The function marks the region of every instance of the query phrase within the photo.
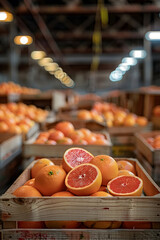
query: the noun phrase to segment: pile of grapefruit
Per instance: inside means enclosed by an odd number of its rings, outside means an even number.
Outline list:
[[[154,148],[156,149],[160,149],[160,134],[159,134],[154,137],[149,137],[146,139],[149,144]]]
[[[49,144],[53,145],[58,144],[62,144],[73,145],[71,144],[82,145],[94,144],[97,145],[108,145],[109,143],[109,141],[107,140],[105,135],[100,133],[95,133],[86,128],[76,129],[74,127],[72,123],[68,121],[61,121],[55,125],[55,127],[45,132],[41,132],[38,137],[34,143],[37,144]]]
[[[60,166],[54,164],[51,160],[44,158],[37,160],[31,169],[31,179],[27,181],[24,185],[19,187],[12,193],[17,197],[41,197],[45,196],[56,197],[74,197],[78,196],[101,197],[105,197],[110,198],[116,196],[141,196],[143,188],[143,183],[142,179],[136,176],[136,170],[133,164],[126,160],[121,160],[117,162],[111,157],[107,155],[102,155],[94,156],[89,152],[82,148],[71,148],[66,150],[63,157],[62,165]],[[119,228],[122,222],[98,221],[99,222],[92,221],[83,222],[83,226],[91,228]],[[77,228],[81,223],[74,221],[45,221],[45,226],[49,228]],[[26,222],[19,222],[21,226],[25,227]]]
[[[136,114],[130,113],[125,109],[123,108],[121,108],[112,103],[100,102],[96,102],[93,107],[90,111],[88,110],[83,109],[78,111],[77,116],[79,119],[86,120],[91,120],[91,119],[101,123],[103,122],[107,124],[108,127],[117,126],[146,126],[148,122],[147,118],[142,116],[137,116]]]

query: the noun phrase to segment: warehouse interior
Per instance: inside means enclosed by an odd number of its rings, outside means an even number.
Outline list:
[[[155,31],[159,29],[160,16],[159,15],[159,1],[153,0],[128,0],[116,1],[112,0],[100,1],[94,1],[73,0],[67,1],[63,0],[57,1],[14,1],[2,0],[0,3],[1,8],[12,13],[14,17],[12,22],[0,24],[1,43],[0,56],[1,71],[0,82],[10,80],[29,87],[37,87],[43,90],[54,89],[62,89],[66,88],[63,84],[31,58],[31,52],[37,50],[45,51],[46,55],[51,58],[73,79],[75,91],[82,92],[102,92],[114,89],[134,89],[142,86],[155,85],[159,85],[159,41],[146,41],[145,34],[149,31]],[[145,50],[147,53],[145,59],[139,59],[137,64],[133,66],[125,73],[120,81],[112,81],[109,79],[110,73],[116,69],[124,57],[129,57],[131,50]],[[33,37],[33,43],[30,45],[15,45],[13,40],[16,35],[29,35]],[[103,19],[101,19],[101,12],[104,12]]]
[[[28,0],[0,0],[0,240],[29,240],[33,239],[64,240],[136,240],[148,239],[159,240],[160,232],[160,0]]]

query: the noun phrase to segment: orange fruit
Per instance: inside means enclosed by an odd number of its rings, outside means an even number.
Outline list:
[[[13,195],[15,195],[17,197],[42,197],[41,193],[35,188],[31,186],[25,185],[22,186],[16,189],[13,193]]]
[[[153,112],[154,116],[160,116],[160,105],[158,105],[154,107]]]
[[[109,141],[105,139],[96,139],[96,141],[92,144],[99,145],[108,145],[109,143]]]
[[[85,135],[83,136],[87,136],[91,134],[93,133],[88,129],[86,128],[81,128],[80,131]]]
[[[104,196],[111,197],[112,195],[104,191],[99,191],[97,192],[92,194],[89,196],[94,196],[99,197]]]
[[[66,172],[59,166],[54,165],[50,165],[50,166],[43,167],[39,172],[35,178],[35,187],[43,194],[41,195],[50,196],[57,192],[63,191],[65,188],[65,182]]]
[[[134,173],[128,170],[119,170],[118,172],[118,176],[124,175],[129,176],[134,176]]]
[[[67,137],[65,137],[59,140],[57,140],[57,144],[61,144],[72,145],[73,143],[72,139]]]
[[[82,139],[78,139],[74,140],[73,144],[80,145],[88,145],[88,142],[86,140]]]
[[[136,119],[136,123],[141,126],[146,126],[148,122],[147,118],[142,116],[138,116]]]
[[[121,175],[123,176],[119,176],[113,179],[107,184],[107,188],[112,195],[115,196],[141,196],[143,188],[143,183],[142,179],[136,176],[127,176]]]
[[[91,120],[92,119],[92,115],[91,115],[90,111],[86,110],[79,110],[77,116],[79,119],[86,120]]]
[[[71,132],[71,133],[67,136],[73,140],[73,141],[82,139],[84,136],[83,132],[79,130],[75,130]]]
[[[111,224],[110,228],[112,229],[116,229],[121,227],[122,222],[120,221],[112,221]]]
[[[55,127],[55,129],[61,131],[65,136],[69,136],[67,135],[72,132],[73,130],[74,132],[74,127],[72,123],[67,121],[64,121],[57,123]]]
[[[44,228],[44,222],[38,221],[19,221],[18,224],[18,228],[24,228],[27,229],[25,228],[30,229],[40,229]]]
[[[86,227],[90,228],[99,229],[105,229],[110,228],[110,227],[112,223],[111,221],[87,221],[83,223]]]
[[[98,191],[101,185],[102,181],[102,176],[100,171],[99,168],[92,164],[88,163],[84,163],[72,169],[67,175],[65,181],[66,186],[69,191],[76,195],[81,196],[85,196],[90,195]]]
[[[73,194],[67,191],[62,191],[60,192],[55,193],[51,196],[53,197],[57,197],[70,196],[68,197],[73,196],[75,196]]]
[[[107,155],[100,155],[96,156],[92,159],[90,163],[94,164],[95,165],[99,168],[102,174],[102,185],[107,185],[108,181],[109,181],[114,178],[118,176],[118,166],[116,161],[111,157]]]
[[[50,145],[56,145],[57,144],[56,141],[52,140],[48,140],[44,143]]]
[[[83,139],[87,141],[89,145],[90,144],[95,144],[96,140],[96,138],[92,132],[90,135],[83,136],[85,137]]]
[[[75,167],[83,163],[88,163],[92,160],[94,156],[89,152],[86,150],[82,148],[78,148],[74,147],[76,148],[70,148],[64,152],[63,158],[62,165],[65,171],[68,172]]]
[[[73,229],[78,228],[78,227],[80,223],[76,221],[45,221],[45,224],[47,228],[52,229],[59,229],[63,228],[64,229]]]
[[[117,161],[118,166],[118,170],[126,170],[130,171],[136,175],[136,171],[134,165],[128,161],[126,160],[119,160],[121,161]]]
[[[26,185],[34,187],[35,182],[35,178],[31,178],[33,179],[29,179],[24,185]]]
[[[31,177],[34,178],[35,178],[41,169],[46,166],[50,165],[54,165],[54,163],[50,160],[46,158],[42,158],[42,159],[37,160],[33,167],[31,169]]]
[[[52,140],[56,141],[60,140],[64,138],[64,134],[60,131],[59,130],[56,130],[52,131],[49,135],[48,140]]]
[[[124,125],[127,126],[134,126],[136,123],[136,119],[134,115],[128,114],[125,118],[123,122]]]
[[[103,191],[107,192],[107,190],[106,186],[102,185],[101,185],[98,191]]]
[[[152,226],[151,222],[141,222],[137,221],[139,222],[129,221],[125,221],[127,222],[123,222],[122,227],[122,228],[129,229],[151,229],[152,227]]]
[[[5,121],[1,121],[3,122],[0,122],[0,132],[5,132],[9,130],[9,128],[7,124],[6,125]]]

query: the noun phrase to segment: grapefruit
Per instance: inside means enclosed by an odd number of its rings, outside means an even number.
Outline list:
[[[136,175],[136,171],[134,165],[128,161],[126,160],[119,160],[121,161],[117,161],[118,166],[118,170],[126,170],[130,171]]]
[[[102,174],[102,185],[107,185],[108,182],[112,179],[118,176],[118,166],[116,161],[111,157],[107,155],[99,155],[97,156],[96,156],[92,159],[90,163],[91,163],[97,166],[100,170]]]
[[[110,228],[110,227],[112,223],[111,221],[88,221],[84,222],[84,225],[89,228],[100,229],[105,229]]]
[[[129,176],[121,175],[123,176],[119,176],[111,180],[107,185],[107,187],[111,195],[112,194],[114,196],[141,196],[143,188],[143,182],[141,178],[134,176]]]
[[[62,165],[65,171],[68,172],[75,167],[83,163],[89,163],[94,157],[91,153],[86,150],[82,148],[78,148],[74,147],[76,148],[69,148],[69,149],[65,151],[63,158]]]
[[[134,173],[128,170],[119,170],[118,172],[118,176],[124,175],[128,176],[131,175],[129,176],[134,176]]]
[[[67,175],[65,181],[66,186],[70,192],[76,195],[81,196],[85,196],[90,195],[98,191],[101,185],[102,181],[102,175],[99,169],[99,168],[92,164],[88,163],[84,163],[72,169]]]

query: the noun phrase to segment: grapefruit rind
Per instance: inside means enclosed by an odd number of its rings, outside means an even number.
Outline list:
[[[65,184],[68,190],[72,193],[79,196],[88,196],[98,191],[101,185],[102,181],[102,175],[99,169],[99,168],[92,164],[88,163],[84,163],[84,164],[79,165],[71,170],[67,175],[65,180]],[[82,187],[73,187],[68,184],[68,179],[70,175],[71,174],[79,168],[87,165],[90,166],[96,169],[97,173],[97,174],[96,178],[92,181],[92,183],[86,186]]]
[[[115,178],[108,182],[110,183],[107,184],[107,188],[110,194],[112,194],[114,196],[141,196],[143,189],[143,180],[140,178],[136,176],[127,176],[121,175],[123,176],[119,176]],[[119,193],[111,189],[111,184],[112,186],[113,182],[118,180],[119,179],[121,178],[131,178],[139,180],[139,186],[134,191],[126,193]],[[124,183],[125,185],[125,182]]]
[[[94,157],[91,153],[86,150],[82,148],[74,147],[76,148],[70,148],[66,150],[63,156],[63,158],[62,165],[65,171],[68,172],[73,169],[73,166],[70,165],[67,159],[67,157],[66,157],[69,152],[73,150],[78,150],[79,152],[79,150],[84,152],[94,158]]]

